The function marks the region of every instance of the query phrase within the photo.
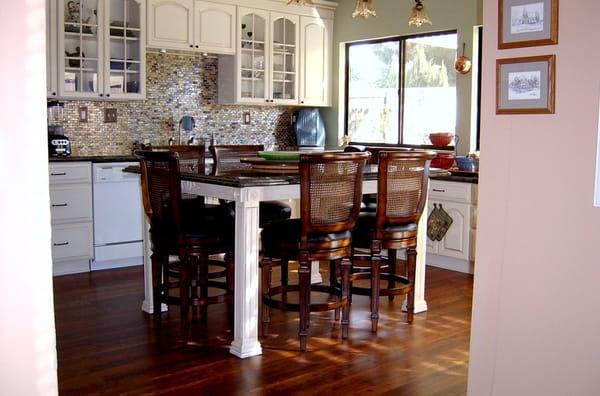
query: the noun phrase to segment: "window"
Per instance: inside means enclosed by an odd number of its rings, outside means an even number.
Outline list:
[[[457,36],[456,32],[424,35],[346,44],[346,131],[349,141],[360,143],[374,143],[416,145],[429,144],[425,137],[431,132],[440,131],[454,132],[456,123],[456,74],[453,68],[457,53]]]

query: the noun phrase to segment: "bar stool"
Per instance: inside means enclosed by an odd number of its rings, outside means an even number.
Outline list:
[[[370,288],[351,287],[351,293],[370,296],[372,331],[376,333],[379,315],[379,296],[389,296],[390,300],[396,295],[407,294],[407,321],[412,324],[414,311],[414,289],[418,224],[426,201],[430,160],[437,155],[433,152],[417,151],[379,151],[377,206],[376,213],[362,212],[359,217],[353,233],[353,268],[352,281],[362,279],[370,279]],[[396,252],[399,248],[407,251],[407,269],[405,275],[396,274]],[[388,260],[387,272],[381,273],[382,249],[388,249]],[[370,249],[366,266],[361,266],[365,261],[365,257],[354,252],[356,248]],[[387,287],[381,288],[380,279],[388,281]]]
[[[152,246],[153,301],[155,322],[160,325],[161,303],[179,304],[181,309],[181,340],[186,343],[189,336],[189,323],[188,312],[190,306],[200,306],[206,319],[206,305],[227,302],[230,318],[233,314],[234,269],[233,256],[234,227],[232,215],[228,209],[219,205],[212,207],[186,203],[181,191],[181,178],[182,170],[189,169],[199,158],[199,150],[189,149],[180,152],[170,148],[169,151],[141,151],[135,152],[140,160],[142,177],[141,179],[144,208],[149,220]],[[225,271],[226,281],[224,285],[213,280],[217,275],[209,275],[209,255],[225,253]],[[171,270],[176,271],[179,276],[179,298],[170,297],[168,291],[174,285],[168,281]],[[226,288],[226,293],[215,296],[208,296],[208,287]],[[178,255],[179,261],[169,263],[170,255]]]
[[[262,289],[263,305],[262,318],[266,335],[270,318],[270,307],[286,310],[299,311],[300,320],[299,333],[301,351],[306,351],[310,312],[330,310],[336,310],[336,320],[340,307],[342,311],[342,338],[347,338],[349,321],[349,308],[348,301],[352,229],[359,214],[361,198],[363,168],[370,153],[319,153],[300,155],[301,219],[291,219],[266,225],[261,234],[263,250],[262,267]],[[274,260],[299,260],[299,284],[271,287],[271,270]],[[310,285],[311,265],[312,260],[326,260],[331,262],[335,271],[341,271],[341,289],[335,286]],[[331,298],[325,303],[311,303],[311,292],[323,292],[329,294]],[[291,303],[286,300],[289,292],[299,292],[299,303]]]
[[[214,161],[212,174],[217,175],[230,171],[251,168],[250,164],[241,163],[240,158],[247,158],[258,157],[258,152],[264,150],[264,145],[213,145],[209,147]],[[262,229],[266,224],[289,219],[291,215],[291,207],[283,203],[276,201],[267,201],[259,203],[259,225]],[[223,201],[222,204],[230,205],[233,210],[234,205]]]

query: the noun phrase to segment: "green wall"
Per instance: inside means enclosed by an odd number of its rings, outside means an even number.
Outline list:
[[[323,110],[327,131],[327,145],[336,146],[340,143],[343,132],[343,114],[344,98],[340,91],[340,85],[343,89],[343,81],[339,81],[343,74],[343,43],[374,38],[409,35],[427,32],[457,30],[459,47],[462,47],[462,42],[466,43],[465,55],[472,58],[473,30],[474,26],[480,25],[482,20],[482,0],[422,0],[434,26],[423,26],[419,28],[409,27],[407,23],[414,0],[374,0],[374,6],[378,16],[365,20],[361,18],[354,19],[351,15],[355,5],[355,0],[339,0],[335,15],[333,42],[333,77],[332,102],[334,106]],[[472,84],[476,83],[473,73],[458,76],[457,83],[458,103],[456,132],[460,136],[459,153],[465,153],[469,151],[471,144],[471,98]],[[340,50],[342,57],[340,65]]]

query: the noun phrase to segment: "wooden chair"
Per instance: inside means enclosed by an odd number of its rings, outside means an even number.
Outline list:
[[[199,149],[187,149],[180,151],[170,149],[161,151],[140,151],[136,152],[140,160],[142,175],[141,179],[144,208],[149,219],[152,248],[153,301],[155,321],[160,325],[161,303],[179,304],[181,309],[181,331],[183,343],[187,342],[189,335],[189,325],[188,312],[190,306],[200,306],[206,319],[206,305],[227,302],[231,318],[233,314],[234,271],[233,254],[234,229],[233,218],[227,209],[219,205],[208,207],[195,203],[191,206],[188,199],[183,199],[181,189],[181,173],[198,170],[200,153]],[[222,273],[209,275],[209,255],[225,253],[225,267],[226,285],[213,280]],[[168,291],[173,286],[169,281],[169,272],[172,268],[179,274],[179,298],[170,297]],[[225,294],[208,297],[208,287],[226,288]],[[180,261],[168,263],[170,255],[177,255]]]
[[[391,301],[395,295],[407,294],[408,323],[412,323],[414,311],[414,289],[418,224],[426,201],[430,160],[435,156],[435,152],[413,151],[379,151],[377,206],[376,213],[362,212],[359,217],[353,233],[353,271],[352,280],[370,279],[370,288],[351,287],[352,294],[369,295],[371,299],[371,309],[372,331],[377,332],[379,304],[379,296],[388,296]],[[397,249],[405,249],[407,253],[406,275],[398,275],[396,269],[396,253]],[[382,249],[388,249],[387,272],[381,273]],[[370,253],[367,259],[368,266],[361,266],[365,261],[365,257],[355,253],[356,248],[370,249]],[[387,280],[387,287],[381,289],[380,280]]]
[[[214,162],[213,167],[212,174],[217,175],[228,172],[243,169],[250,169],[252,165],[240,162],[240,159],[247,158],[258,157],[258,152],[264,150],[264,145],[214,145],[209,148],[212,154]],[[259,202],[259,224],[261,228],[267,224],[288,219],[291,217],[291,207],[283,203],[276,201]],[[229,205],[233,208],[232,203],[221,202]]]
[[[336,321],[341,307],[342,311],[342,337],[347,339],[349,320],[349,307],[348,303],[351,245],[351,233],[359,213],[361,200],[363,167],[370,155],[369,153],[320,153],[301,155],[299,164],[301,181],[301,217],[267,225],[262,231],[261,238],[263,247],[262,272],[263,319],[265,335],[270,321],[270,307],[300,312],[299,338],[301,351],[306,351],[310,313],[315,311],[336,310]],[[295,285],[284,285],[271,288],[271,270],[274,259],[284,262],[291,260],[299,261],[299,283]],[[341,272],[341,290],[333,285],[327,286],[311,285],[311,264],[312,260],[325,260],[332,263],[332,270]],[[331,297],[327,303],[311,303],[311,291],[328,293]],[[289,303],[286,295],[290,292],[299,292],[299,303]]]

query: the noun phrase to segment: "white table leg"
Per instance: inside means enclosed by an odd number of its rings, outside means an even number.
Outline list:
[[[259,208],[260,190],[248,188],[241,191],[241,196],[236,198],[235,221],[235,267],[234,338],[229,352],[241,358],[246,358],[262,354],[262,349],[258,339],[259,287],[259,269],[258,265],[259,249]]]
[[[415,277],[415,290],[414,313],[419,313],[427,311],[427,303],[425,299],[425,283],[426,261],[426,257],[427,219],[428,215],[427,210],[427,203],[426,203],[418,225],[417,246],[416,268]],[[405,299],[402,309],[406,311],[406,301]]]
[[[142,304],[142,311],[151,314],[154,312],[153,301],[153,292],[152,277],[151,258],[152,252],[150,238],[150,225],[144,212],[143,214],[143,253],[144,281],[144,290],[145,294],[143,303]],[[168,309],[168,306],[164,302],[161,306],[161,311],[165,313]]]

